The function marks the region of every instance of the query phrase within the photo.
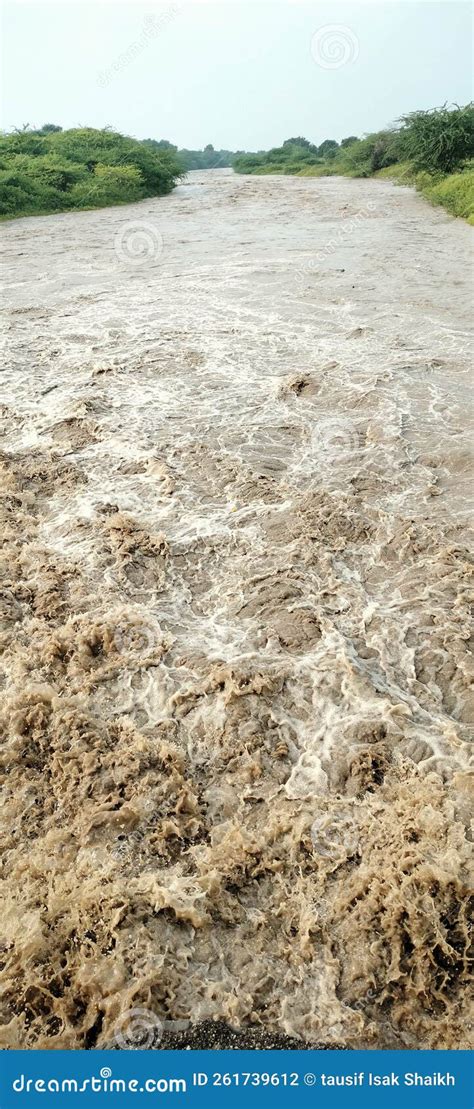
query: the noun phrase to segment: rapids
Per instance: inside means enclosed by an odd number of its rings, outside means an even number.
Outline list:
[[[388,181],[240,176],[217,170],[192,174],[168,197],[129,206],[13,221],[2,228],[5,275],[2,489],[2,776],[4,780],[2,1047],[107,1047],[140,1009],[145,1028],[176,1028],[211,1020],[331,1047],[466,1047],[469,744],[473,734],[468,607],[470,454],[469,227]]]

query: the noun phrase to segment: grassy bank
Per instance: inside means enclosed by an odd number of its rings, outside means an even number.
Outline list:
[[[470,104],[463,107],[443,108],[427,112],[416,112],[404,117],[392,128],[359,138],[352,135],[338,143],[334,140],[325,140],[319,147],[300,137],[287,140],[281,147],[256,154],[240,155],[234,159],[234,168],[237,173],[266,174],[287,174],[301,176],[318,176],[385,177],[416,188],[431,203],[444,206],[453,216],[464,218],[474,226],[474,107]]]
[[[387,178],[403,185],[410,185],[414,187],[428,200],[435,205],[440,205],[447,209],[453,216],[466,219],[470,224],[474,226],[474,164],[469,164],[460,172],[447,175],[436,175],[421,171],[416,174],[409,163],[397,165],[378,171],[377,177]]]

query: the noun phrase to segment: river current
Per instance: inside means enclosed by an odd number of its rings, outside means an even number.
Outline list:
[[[170,196],[124,207],[17,220],[3,226],[6,373],[3,378],[2,776],[5,782],[2,1046],[75,1048],[149,1044],[159,1027],[182,1029],[209,1019],[333,1047],[467,1047],[464,999],[467,965],[469,747],[474,729],[469,643],[469,492],[472,485],[469,249],[472,230],[407,190],[383,181],[239,176],[219,170],[191,174]]]

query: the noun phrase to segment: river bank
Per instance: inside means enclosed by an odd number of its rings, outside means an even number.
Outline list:
[[[444,175],[431,174],[425,171],[417,173],[409,163],[401,163],[376,171],[372,176],[376,179],[389,180],[397,184],[415,188],[427,200],[433,205],[443,207],[454,217],[465,219],[469,224],[474,225],[474,169],[466,168],[460,172]],[[325,167],[324,172],[318,172],[310,168],[299,172],[298,176],[332,176],[331,167]]]

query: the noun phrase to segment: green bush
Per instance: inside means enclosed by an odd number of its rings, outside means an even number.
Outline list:
[[[263,165],[263,159],[261,155],[254,153],[256,154],[243,154],[235,156],[232,163],[234,171],[238,173],[246,174],[250,174],[257,171],[257,169]]]
[[[0,157],[0,187],[1,211],[3,215],[14,215],[22,212],[55,211],[69,206],[69,190],[87,174],[84,168],[57,158],[49,154],[33,155],[13,153],[8,157]]]
[[[413,185],[415,182],[415,175],[411,163],[407,162],[400,162],[377,171],[376,176],[383,179],[388,179],[400,184]]]
[[[177,152],[181,163],[185,171],[199,169],[222,168],[231,166],[234,155],[231,151],[221,149],[216,151],[212,144],[208,144],[203,150],[194,150],[182,149]]]
[[[343,175],[344,172],[340,165],[335,161],[328,163],[300,168],[298,176],[311,177],[321,177]]]
[[[53,188],[49,188],[40,182],[31,177],[19,175],[13,171],[1,169],[0,174],[0,185],[1,211],[4,216],[13,216],[24,213],[28,214],[59,210],[61,209],[61,203],[57,191]]]
[[[269,175],[276,174],[285,175],[289,173],[288,163],[283,164],[269,163],[257,167],[253,172],[256,175]]]
[[[331,160],[336,157],[339,149],[339,145],[336,140],[328,139],[322,142],[317,149],[318,156],[321,158]]]
[[[273,148],[266,152],[239,153],[233,157],[232,164],[235,172],[247,174],[256,173],[298,173],[300,168],[305,165],[312,165],[322,161],[319,155],[318,148],[302,137],[298,137],[285,140],[281,147]],[[328,140],[330,149],[332,149],[332,140]]]
[[[352,142],[341,149],[337,160],[342,173],[352,176],[366,177],[389,165],[394,164],[397,160],[397,132],[385,131],[371,134],[362,139]]]
[[[401,155],[410,160],[417,171],[425,170],[432,173],[453,173],[474,157],[474,107],[472,103],[462,107],[446,108],[446,106],[428,111],[417,111],[402,117],[403,126],[399,134],[399,142]]]
[[[52,124],[47,124],[39,131],[26,130],[0,135],[0,213],[4,216],[44,213],[80,207],[94,207],[135,201],[147,196],[164,195],[173,188],[183,171],[175,150],[168,144],[157,149],[150,145],[107,129],[80,128],[63,131]]]
[[[143,180],[139,169],[135,166],[107,166],[99,164],[95,166],[93,174],[73,187],[70,194],[71,206],[75,208],[81,207],[90,208],[122,203],[125,199],[130,203],[141,199],[144,195]]]

